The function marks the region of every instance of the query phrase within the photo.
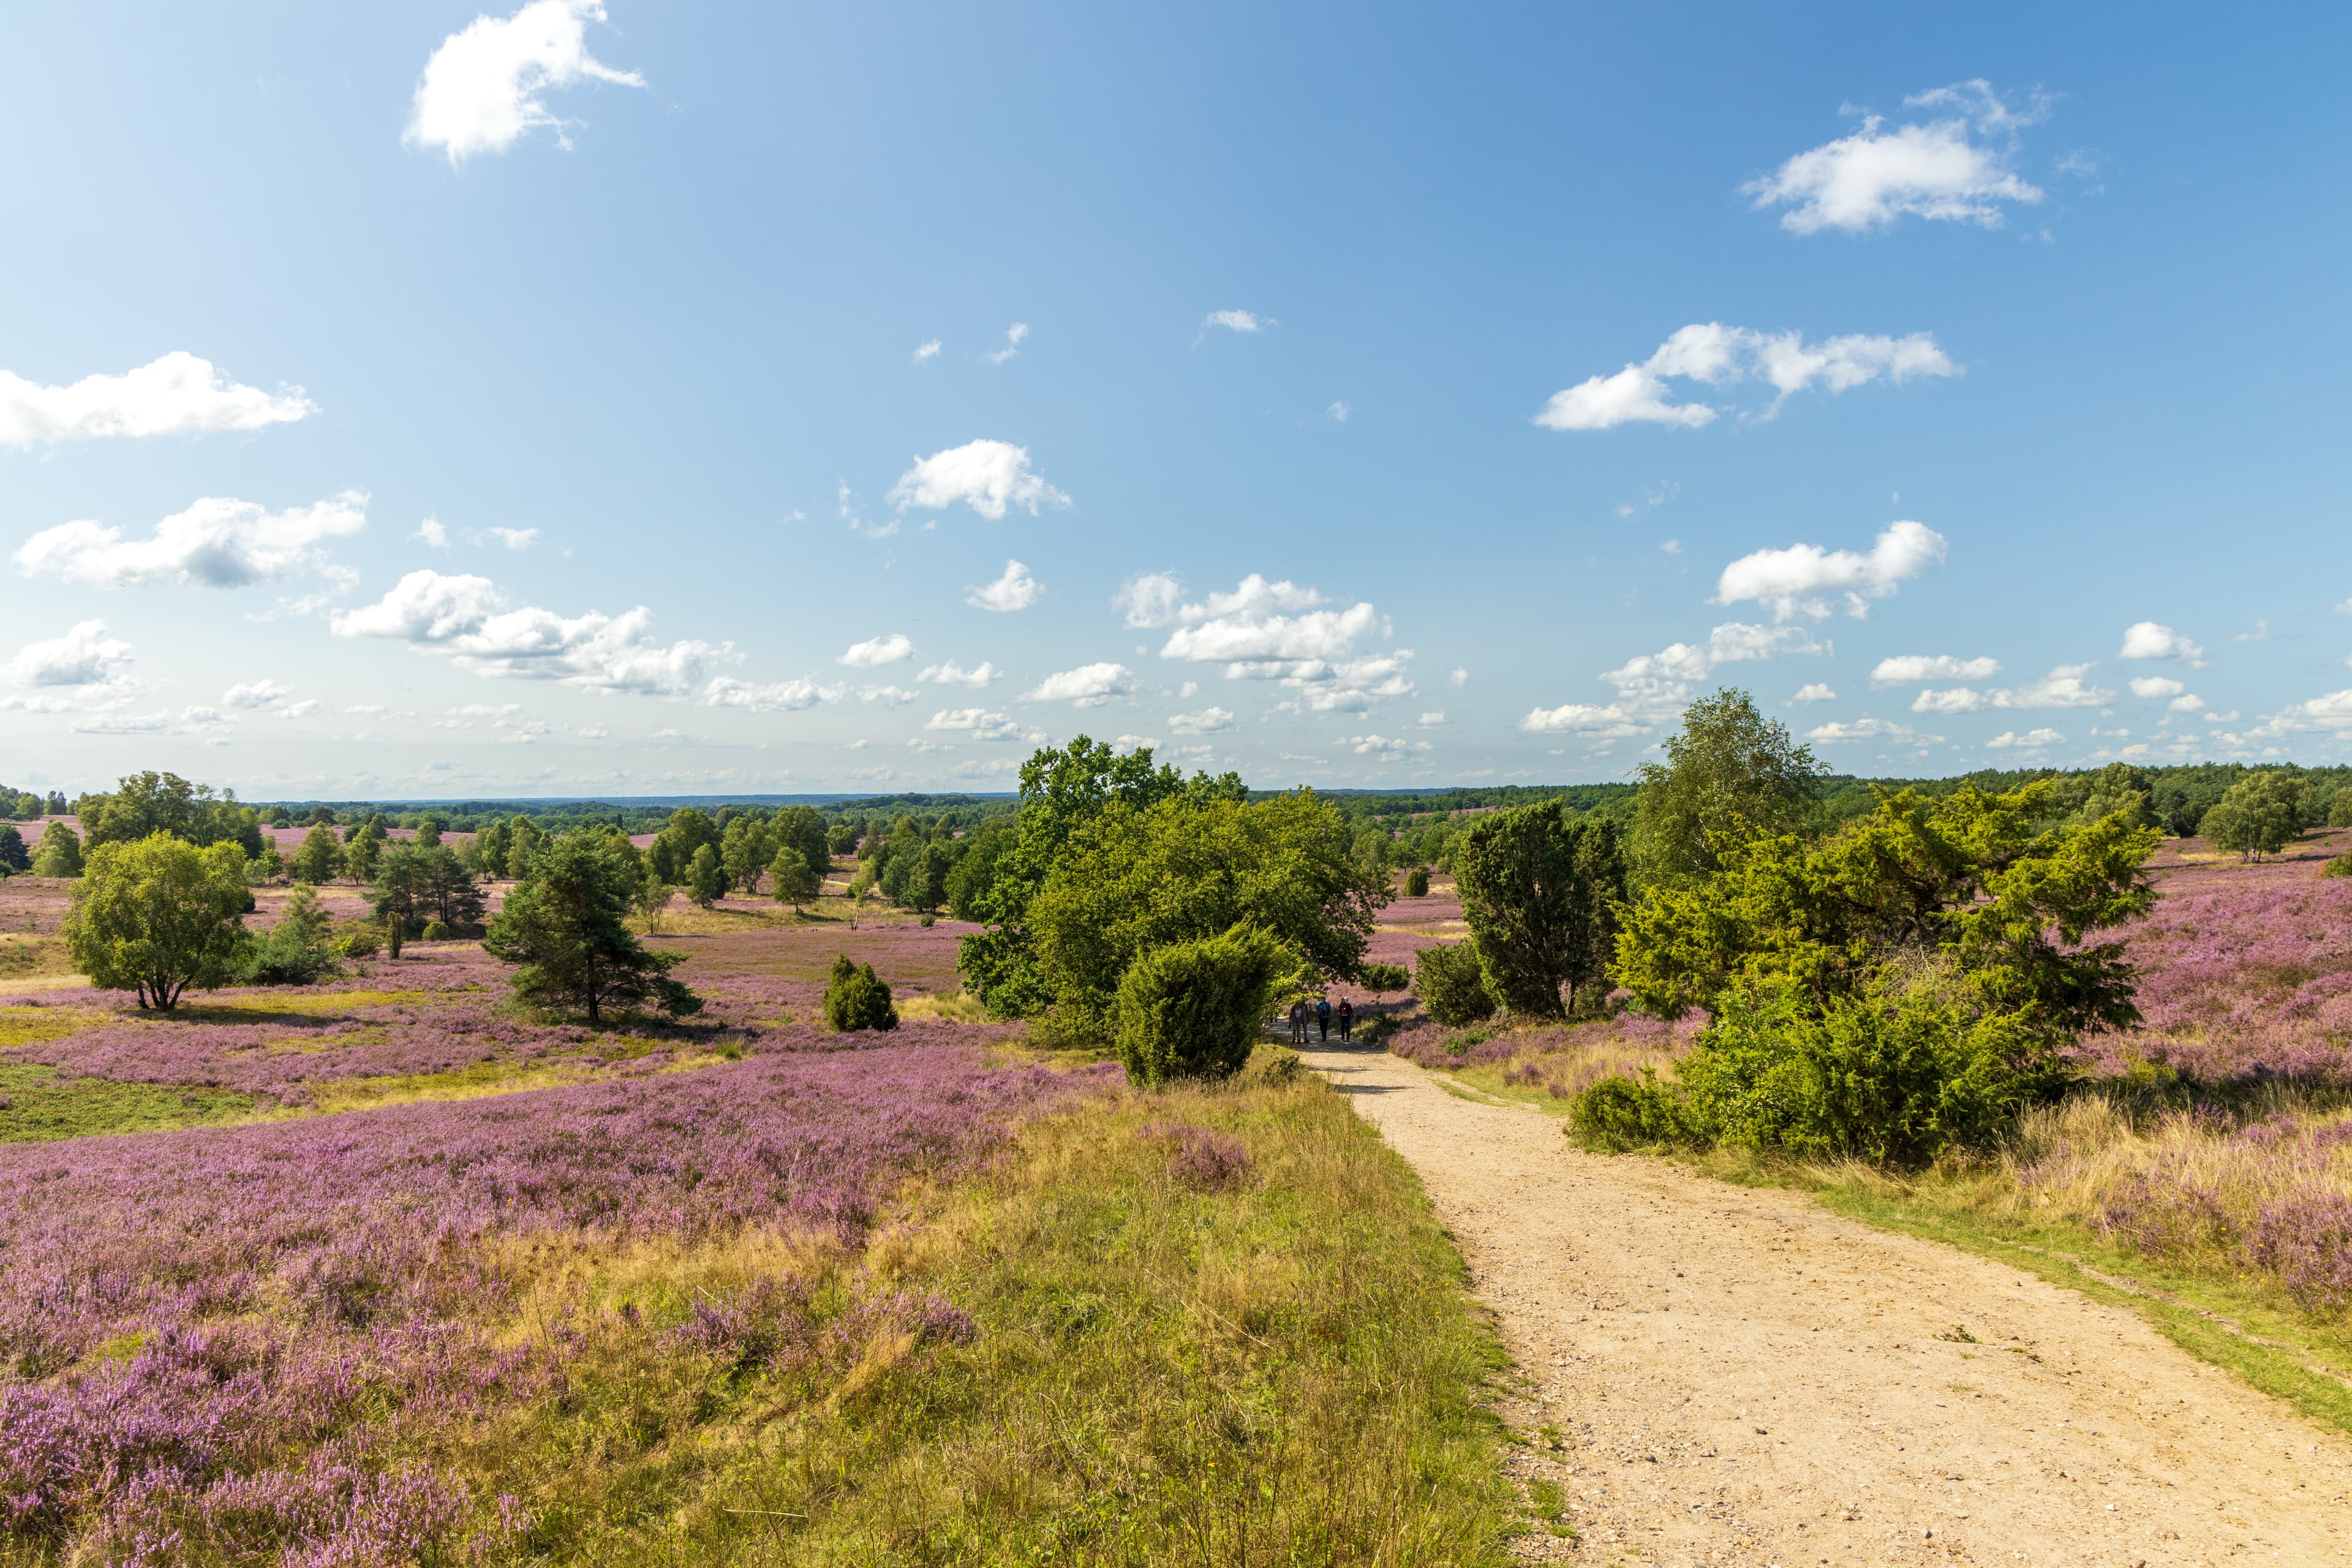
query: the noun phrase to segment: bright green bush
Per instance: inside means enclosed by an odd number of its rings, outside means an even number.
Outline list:
[[[1588,1150],[1612,1153],[1687,1141],[1681,1100],[1672,1087],[1660,1084],[1647,1072],[1638,1080],[1617,1074],[1602,1079],[1579,1093],[1571,1103],[1570,1121],[1564,1131],[1571,1140]]]
[[[2335,878],[2352,877],[2352,851],[2332,857],[2322,865],[2319,874],[2322,878]]]
[[[2339,787],[2334,794],[2330,801],[2326,816],[2326,825],[2335,827],[2352,826],[2352,787]]]
[[[1412,989],[1434,1021],[1450,1027],[1475,1022],[1493,1016],[1497,1003],[1487,986],[1483,965],[1475,941],[1424,948],[1418,955]]]
[[[235,979],[241,985],[305,985],[340,968],[329,944],[330,921],[309,887],[299,885],[281,911],[279,921],[266,933],[248,942],[241,952]]]
[[[1179,1078],[1219,1079],[1230,1076],[1247,1061],[1278,990],[1296,970],[1297,959],[1277,938],[1261,929],[1244,926],[1208,938],[1164,945],[1146,952],[1129,965],[1118,988],[1115,1007],[1118,1052],[1132,1082],[1158,1083]]]
[[[856,964],[845,954],[836,957],[824,997],[824,1007],[828,1025],[837,1032],[895,1029],[900,1020],[887,984],[879,980],[871,964]]]
[[[445,922],[436,919],[426,921],[419,936],[420,941],[434,942],[450,940],[452,934],[450,927]]]

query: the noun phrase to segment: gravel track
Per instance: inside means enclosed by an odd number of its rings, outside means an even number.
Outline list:
[[[1949,1563],[2146,1565],[2352,1562],[2352,1442],[2183,1352],[2136,1316],[1940,1244],[1871,1229],[1788,1192],[1729,1186],[1652,1158],[1590,1156],[1569,1146],[1552,1117],[1449,1093],[1430,1073],[1384,1053],[1322,1048],[1305,1055],[1415,1167],[1527,1382],[1503,1412],[1516,1429],[1558,1428],[1563,1447],[1520,1449],[1514,1473],[1562,1485],[1578,1537],[1528,1536],[1526,1558],[1610,1563],[1804,1565]]]

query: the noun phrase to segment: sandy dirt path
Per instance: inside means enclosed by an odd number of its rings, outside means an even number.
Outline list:
[[[1790,1193],[1731,1187],[1651,1158],[1589,1156],[1569,1146],[1552,1117],[1450,1095],[1428,1072],[1381,1052],[1316,1050],[1306,1055],[1416,1169],[1531,1386],[1504,1414],[1521,1431],[1555,1426],[1565,1447],[1520,1456],[1513,1469],[1564,1487],[1580,1540],[1529,1537],[1525,1555],[1591,1563],[1781,1564],[1947,1563],[2152,1565],[2352,1561],[2352,1443],[2178,1350],[2137,1317],[1948,1247],[1864,1227]]]

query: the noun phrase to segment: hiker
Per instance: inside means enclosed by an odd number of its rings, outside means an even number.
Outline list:
[[[1318,998],[1316,1007],[1316,1014],[1320,1040],[1328,1042],[1333,1009],[1328,996]]]
[[[1349,1000],[1343,998],[1337,1012],[1340,1037],[1343,1043],[1349,1043],[1351,1037],[1352,1006]]]
[[[1302,999],[1295,1001],[1289,1014],[1292,1046],[1304,1046],[1307,1042],[1307,1010],[1305,1003]]]

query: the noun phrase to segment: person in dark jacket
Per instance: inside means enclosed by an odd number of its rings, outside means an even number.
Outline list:
[[[1318,1040],[1328,1041],[1333,1010],[1328,996],[1319,998],[1315,1008],[1318,1031]]]
[[[1340,1039],[1344,1044],[1351,1039],[1352,1008],[1350,1001],[1343,998],[1337,1011]]]

